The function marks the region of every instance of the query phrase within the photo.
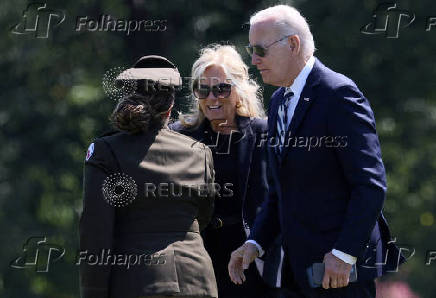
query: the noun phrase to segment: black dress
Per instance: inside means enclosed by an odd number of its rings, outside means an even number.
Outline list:
[[[211,257],[217,281],[219,298],[269,298],[278,297],[280,290],[276,288],[279,283],[282,259],[280,243],[279,241],[267,249],[261,260],[256,259],[256,263],[261,267],[262,277],[259,273],[254,262],[244,272],[247,279],[242,285],[236,285],[231,282],[227,268],[231,253],[243,244],[247,238],[244,228],[248,231],[252,228],[255,218],[268,196],[268,187],[265,139],[267,128],[265,119],[236,116],[239,133],[234,133],[230,135],[218,134],[211,129],[209,120],[205,120],[196,128],[185,126],[180,122],[176,122],[169,125],[170,128],[193,138],[205,144],[211,149],[214,163],[215,175],[215,181],[220,189],[215,199],[215,207],[211,222],[202,233],[206,249]]]
[[[246,235],[242,223],[242,200],[238,183],[238,171],[236,171],[236,166],[238,162],[238,144],[243,136],[240,132],[234,132],[228,135],[216,133],[208,125],[205,137],[202,142],[209,146],[212,151],[215,171],[215,181],[220,189],[219,195],[215,200],[215,208],[211,223],[208,226],[202,233],[206,249],[210,255],[212,260],[218,288],[218,294],[220,298],[242,298],[265,297],[268,289],[259,274],[253,262],[244,273],[248,279],[241,285],[237,285],[230,281],[227,267],[230,260],[231,253],[244,243],[246,239]]]

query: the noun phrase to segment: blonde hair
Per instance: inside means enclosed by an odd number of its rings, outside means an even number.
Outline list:
[[[303,57],[308,58],[313,55],[315,49],[314,40],[308,24],[305,18],[301,15],[299,11],[293,7],[286,5],[278,5],[256,12],[250,19],[250,25],[272,18],[276,27],[282,35],[298,35],[301,41],[301,48]]]
[[[247,65],[243,61],[241,57],[234,47],[229,45],[222,45],[212,44],[200,50],[200,57],[194,62],[191,73],[191,91],[194,83],[201,78],[208,67],[215,66],[221,66],[227,78],[231,81],[235,88],[239,97],[240,104],[236,106],[236,113],[241,116],[250,117],[255,117],[264,118],[265,114],[261,92],[257,83],[249,77]],[[193,106],[190,112],[186,115],[180,114],[179,120],[183,126],[187,127],[196,128],[205,120],[205,116],[198,103],[198,99],[191,95],[193,102]]]

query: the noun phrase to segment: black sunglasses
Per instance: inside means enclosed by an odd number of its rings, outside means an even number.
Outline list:
[[[280,39],[275,41],[272,43],[264,47],[259,45],[253,45],[255,46],[249,45],[245,47],[245,48],[248,54],[252,57],[253,53],[261,57],[265,57],[267,53],[267,49],[273,45],[293,35],[287,35]]]
[[[204,99],[208,97],[211,91],[212,91],[213,95],[218,98],[225,98],[229,97],[231,93],[231,89],[232,85],[227,83],[222,83],[215,85],[211,86],[207,85],[203,85],[196,83],[194,83],[193,90],[194,96],[200,99]]]

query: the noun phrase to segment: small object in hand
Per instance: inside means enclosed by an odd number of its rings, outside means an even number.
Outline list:
[[[308,277],[309,285],[313,288],[317,288],[322,286],[323,276],[324,278],[325,264],[323,263],[312,263],[314,264],[306,269],[306,270]],[[357,275],[356,264],[353,264],[350,273],[349,282],[356,282],[357,280]]]

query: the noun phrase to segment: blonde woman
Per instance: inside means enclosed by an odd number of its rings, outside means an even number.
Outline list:
[[[242,297],[275,297],[278,293],[276,280],[280,259],[280,247],[276,246],[267,255],[265,263],[257,259],[258,270],[254,264],[245,272],[247,280],[243,285],[235,285],[230,280],[227,268],[231,252],[245,241],[257,213],[268,194],[266,155],[266,138],[267,124],[259,87],[248,75],[248,68],[233,46],[212,45],[200,50],[200,56],[192,66],[192,79],[193,109],[189,114],[181,115],[179,120],[169,127],[208,145],[212,151],[215,170],[215,186],[219,196],[215,201],[215,211],[211,222],[202,234],[204,239],[206,249],[211,256],[218,285],[219,298]]]

